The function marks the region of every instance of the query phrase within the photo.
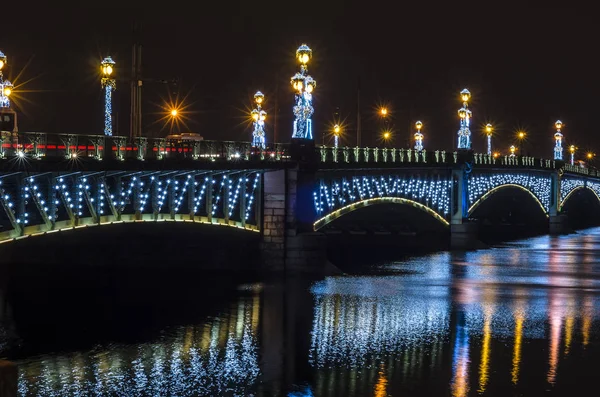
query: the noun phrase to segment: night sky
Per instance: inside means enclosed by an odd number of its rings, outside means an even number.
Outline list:
[[[178,79],[178,85],[145,82],[143,94],[144,135],[159,136],[169,133],[159,120],[163,99],[186,97],[188,124],[182,130],[201,133],[206,139],[250,140],[251,130],[247,122],[253,93],[258,90],[265,92],[269,141],[273,140],[276,103],[278,108],[277,141],[288,142],[291,135],[293,93],[289,80],[298,68],[294,57],[296,48],[304,42],[314,50],[308,72],[316,79],[314,129],[317,143],[330,126],[336,106],[345,122],[345,144],[356,145],[357,86],[360,78],[360,96],[364,145],[377,145],[381,128],[375,115],[378,102],[387,104],[392,113],[396,146],[405,147],[417,120],[423,121],[426,149],[454,149],[458,125],[459,91],[467,86],[472,93],[474,150],[486,151],[481,126],[490,121],[496,126],[496,149],[506,152],[519,128],[529,135],[524,150],[532,155],[551,157],[555,119],[564,122],[565,145],[576,144],[583,150],[600,150],[597,128],[600,61],[597,52],[598,27],[591,11],[510,7],[461,13],[447,9],[410,9],[401,2],[364,2],[359,6],[336,0],[306,3],[307,12],[300,11],[299,2],[223,2],[208,7],[201,1],[192,6],[148,6],[135,12],[124,8],[97,9],[37,10],[3,20],[0,48],[10,59],[5,73],[18,87],[19,130],[101,134],[103,99],[99,81],[99,60],[109,54],[117,63],[118,90],[115,94],[116,130],[122,135],[129,135],[129,72],[131,63],[132,25],[134,13],[142,24],[143,76],[150,79]]]

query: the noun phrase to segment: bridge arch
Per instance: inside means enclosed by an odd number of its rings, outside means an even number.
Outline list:
[[[509,188],[517,188],[527,193],[531,197],[532,197],[547,217],[549,216],[548,210],[544,205],[540,199],[529,189],[525,187],[518,184],[507,183],[502,185],[497,186],[488,191],[484,194],[471,205],[468,210],[468,215],[470,215],[486,200],[497,192],[502,189]]]
[[[333,221],[344,215],[354,211],[358,209],[374,205],[391,203],[409,205],[422,211],[430,215],[435,219],[447,227],[449,226],[449,222],[434,210],[427,206],[416,201],[410,199],[398,197],[377,197],[358,201],[335,210],[315,221],[312,228],[317,231]]]
[[[559,209],[562,209],[567,201],[578,191],[582,189],[586,189],[592,192],[600,203],[600,184],[596,182],[588,181],[581,178],[566,177],[561,180],[561,197],[560,202]]]
[[[101,222],[95,222],[94,218],[88,217],[79,219],[77,225],[73,225],[70,221],[60,221],[55,224],[53,228],[49,228],[44,225],[34,225],[23,228],[20,233],[15,230],[11,230],[0,232],[0,244],[32,237],[47,235],[60,232],[83,230],[94,227],[101,226],[140,223],[181,223],[203,225],[223,226],[253,232],[260,232],[259,226],[221,218],[214,218],[210,219],[206,217],[196,216],[192,218],[188,216],[184,218],[178,214],[175,218],[156,218],[145,216],[138,220],[133,216],[124,215],[119,219],[109,219],[113,217],[107,217]]]
[[[468,182],[468,215],[470,215],[485,201],[499,191],[505,188],[515,188],[523,191],[533,198],[546,216],[549,216],[552,186],[551,176],[536,172],[508,172],[504,173],[492,172],[479,172],[481,173],[470,174]]]

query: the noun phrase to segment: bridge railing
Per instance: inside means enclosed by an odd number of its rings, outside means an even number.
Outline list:
[[[283,161],[290,160],[289,144],[276,144],[263,151],[252,147],[250,142],[155,138],[139,137],[132,140],[128,137],[122,136],[113,136],[73,134],[51,134],[39,132],[20,132],[16,141],[9,136],[1,136],[0,141],[0,158],[13,157],[26,157],[36,159],[50,157],[70,159],[82,157],[94,158],[98,160],[109,159],[124,160],[128,159],[147,160],[161,160],[167,158],[189,159],[209,161],[237,161],[242,160]]]
[[[600,172],[598,169],[594,168],[584,167],[577,165],[573,165],[566,163],[563,168],[565,172],[577,173],[579,174],[593,176],[597,177],[600,176]]]
[[[392,163],[435,164],[452,164],[458,162],[458,152],[434,151],[417,151],[412,149],[355,147],[336,147],[318,146],[317,149],[321,163],[346,163],[350,164],[355,163]]]

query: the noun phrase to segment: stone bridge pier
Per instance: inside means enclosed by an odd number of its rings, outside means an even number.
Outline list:
[[[314,186],[314,171],[297,167],[274,171],[265,172],[263,179],[263,206],[262,223],[260,227],[262,236],[261,243],[262,260],[267,271],[284,272],[317,272],[323,270],[327,261],[326,252],[326,239],[324,234],[312,231],[312,223],[315,217],[311,196]]]

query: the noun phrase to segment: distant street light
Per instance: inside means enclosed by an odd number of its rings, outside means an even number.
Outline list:
[[[570,153],[570,164],[573,165],[574,165],[574,157],[576,149],[575,145],[571,145],[569,149]]]
[[[116,81],[110,76],[112,75],[115,63],[110,56],[105,58],[101,62],[101,74],[102,72],[101,85],[105,92],[104,124],[104,136],[112,136],[113,127],[112,122],[112,93],[116,88]]]
[[[492,125],[488,123],[485,128],[487,139],[487,153],[488,155],[492,155],[492,139],[493,129]]]
[[[175,109],[171,109],[170,113],[172,117],[177,117],[178,113],[178,110],[174,108]]]
[[[423,140],[424,136],[421,132],[422,127],[423,125],[421,121],[417,121],[415,124],[417,131],[414,135],[415,143],[415,147],[414,147],[416,151],[422,151],[423,149]]]
[[[472,112],[468,108],[468,102],[471,96],[470,92],[466,89],[463,89],[460,93],[461,99],[463,103],[463,107],[459,109],[458,114],[460,118],[460,128],[458,132],[458,149],[469,150],[471,147],[471,142],[470,135],[471,137],[470,126],[470,120],[472,117]]]
[[[562,123],[559,119],[555,123],[556,132],[554,135],[555,140],[554,155],[554,159],[557,160],[562,160],[563,158],[563,153],[562,142],[563,134],[561,133]]]
[[[292,138],[305,139],[313,139],[312,128],[312,122],[311,117],[314,112],[312,104],[312,93],[316,86],[316,82],[308,73],[307,65],[312,56],[312,51],[305,43],[296,50],[296,56],[301,65],[300,72],[296,73],[291,79],[291,83],[295,91],[295,104],[293,108],[293,112],[295,116]]]
[[[510,148],[510,157],[515,157],[515,153],[516,149],[515,145],[511,145]]]
[[[392,135],[390,131],[384,131],[382,135],[382,137],[384,141],[384,146],[388,148],[389,142],[391,139]]]
[[[253,122],[253,127],[252,146],[259,149],[264,150],[266,149],[265,126],[266,115],[267,115],[266,111],[262,110],[262,105],[264,101],[264,94],[258,90],[254,95],[254,99],[256,107],[252,110],[251,115]]]

